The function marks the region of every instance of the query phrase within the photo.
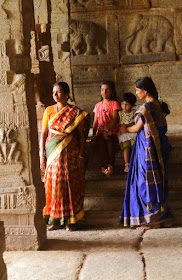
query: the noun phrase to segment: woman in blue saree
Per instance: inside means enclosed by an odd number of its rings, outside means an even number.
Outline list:
[[[168,226],[171,222],[171,216],[168,208],[166,202],[168,194],[167,181],[167,163],[171,147],[166,136],[167,126],[165,116],[170,113],[167,104],[163,102],[159,104],[157,90],[152,80],[148,77],[142,77],[135,82],[136,94],[139,99],[144,99],[145,103],[136,111],[135,124],[131,127],[122,126],[122,132],[136,132],[137,134],[136,140],[132,152],[127,180],[125,196],[123,207],[119,219],[120,223],[125,227],[138,227],[145,229],[156,228],[162,226]]]

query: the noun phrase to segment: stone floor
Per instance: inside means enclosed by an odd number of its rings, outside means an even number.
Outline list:
[[[91,229],[74,232],[67,232],[63,230],[48,232],[48,239],[41,251],[11,252],[4,252],[4,259],[7,266],[8,276],[8,280],[118,280],[122,279],[127,280],[182,280],[182,228],[176,228],[154,229],[146,231],[129,229],[114,228],[116,229]]]
[[[4,252],[4,259],[7,267],[8,275],[8,280],[182,280],[182,227],[179,226],[182,224],[182,175],[181,171],[182,155],[181,151],[182,143],[182,138],[173,138],[173,152],[169,169],[169,184],[170,188],[169,199],[169,204],[175,219],[176,227],[155,229],[146,231],[131,229],[122,229],[118,224],[118,218],[124,197],[126,181],[126,174],[123,173],[123,167],[119,166],[118,172],[109,180],[105,179],[97,167],[89,169],[86,174],[86,184],[85,201],[86,219],[87,225],[84,230],[72,232],[61,230],[54,231],[47,234],[48,238],[43,248],[39,251],[13,252]]]

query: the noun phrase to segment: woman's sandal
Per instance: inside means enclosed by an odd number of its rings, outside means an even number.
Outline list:
[[[129,169],[129,163],[125,163],[125,167],[124,172],[127,173],[128,173]]]

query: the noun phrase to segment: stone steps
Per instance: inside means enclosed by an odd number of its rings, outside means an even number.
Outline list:
[[[121,211],[125,193],[126,182],[127,176],[123,171],[123,166],[116,166],[116,170],[114,175],[110,178],[107,178],[101,173],[97,163],[92,169],[88,168],[86,175],[85,202],[84,202],[86,214],[86,219],[88,226],[105,227],[119,227],[118,218]],[[182,175],[181,168],[179,164],[170,163],[168,169],[168,175],[169,195],[168,204],[174,217],[174,223],[177,225],[182,225]]]

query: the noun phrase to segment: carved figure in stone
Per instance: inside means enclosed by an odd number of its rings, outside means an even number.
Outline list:
[[[20,153],[21,152],[17,150],[17,146],[18,144],[16,140],[17,137],[16,132],[15,130],[10,127],[11,128],[4,128],[0,127],[0,163],[15,163],[19,161]]]
[[[33,202],[33,199],[31,193],[29,193],[29,191],[27,187],[20,187],[19,189],[19,193],[17,195],[17,202],[16,207],[18,208],[22,207],[20,208],[24,207],[23,208],[28,206],[32,206]]]
[[[106,53],[105,47],[106,39],[106,31],[98,25],[92,22],[80,21],[73,21],[70,25],[70,32],[73,55],[99,55],[105,53]]]
[[[40,27],[44,30],[42,31],[46,31],[46,25],[48,21],[47,14],[47,0],[34,0],[34,4],[35,18],[35,23],[38,24],[42,25],[42,27]]]
[[[173,27],[170,21],[163,16],[155,15],[151,16],[145,15],[138,15],[133,22],[130,28],[130,33],[127,39],[126,48],[126,52],[128,55],[137,54],[157,53],[160,52],[170,52],[175,53],[175,46],[173,42]]]

